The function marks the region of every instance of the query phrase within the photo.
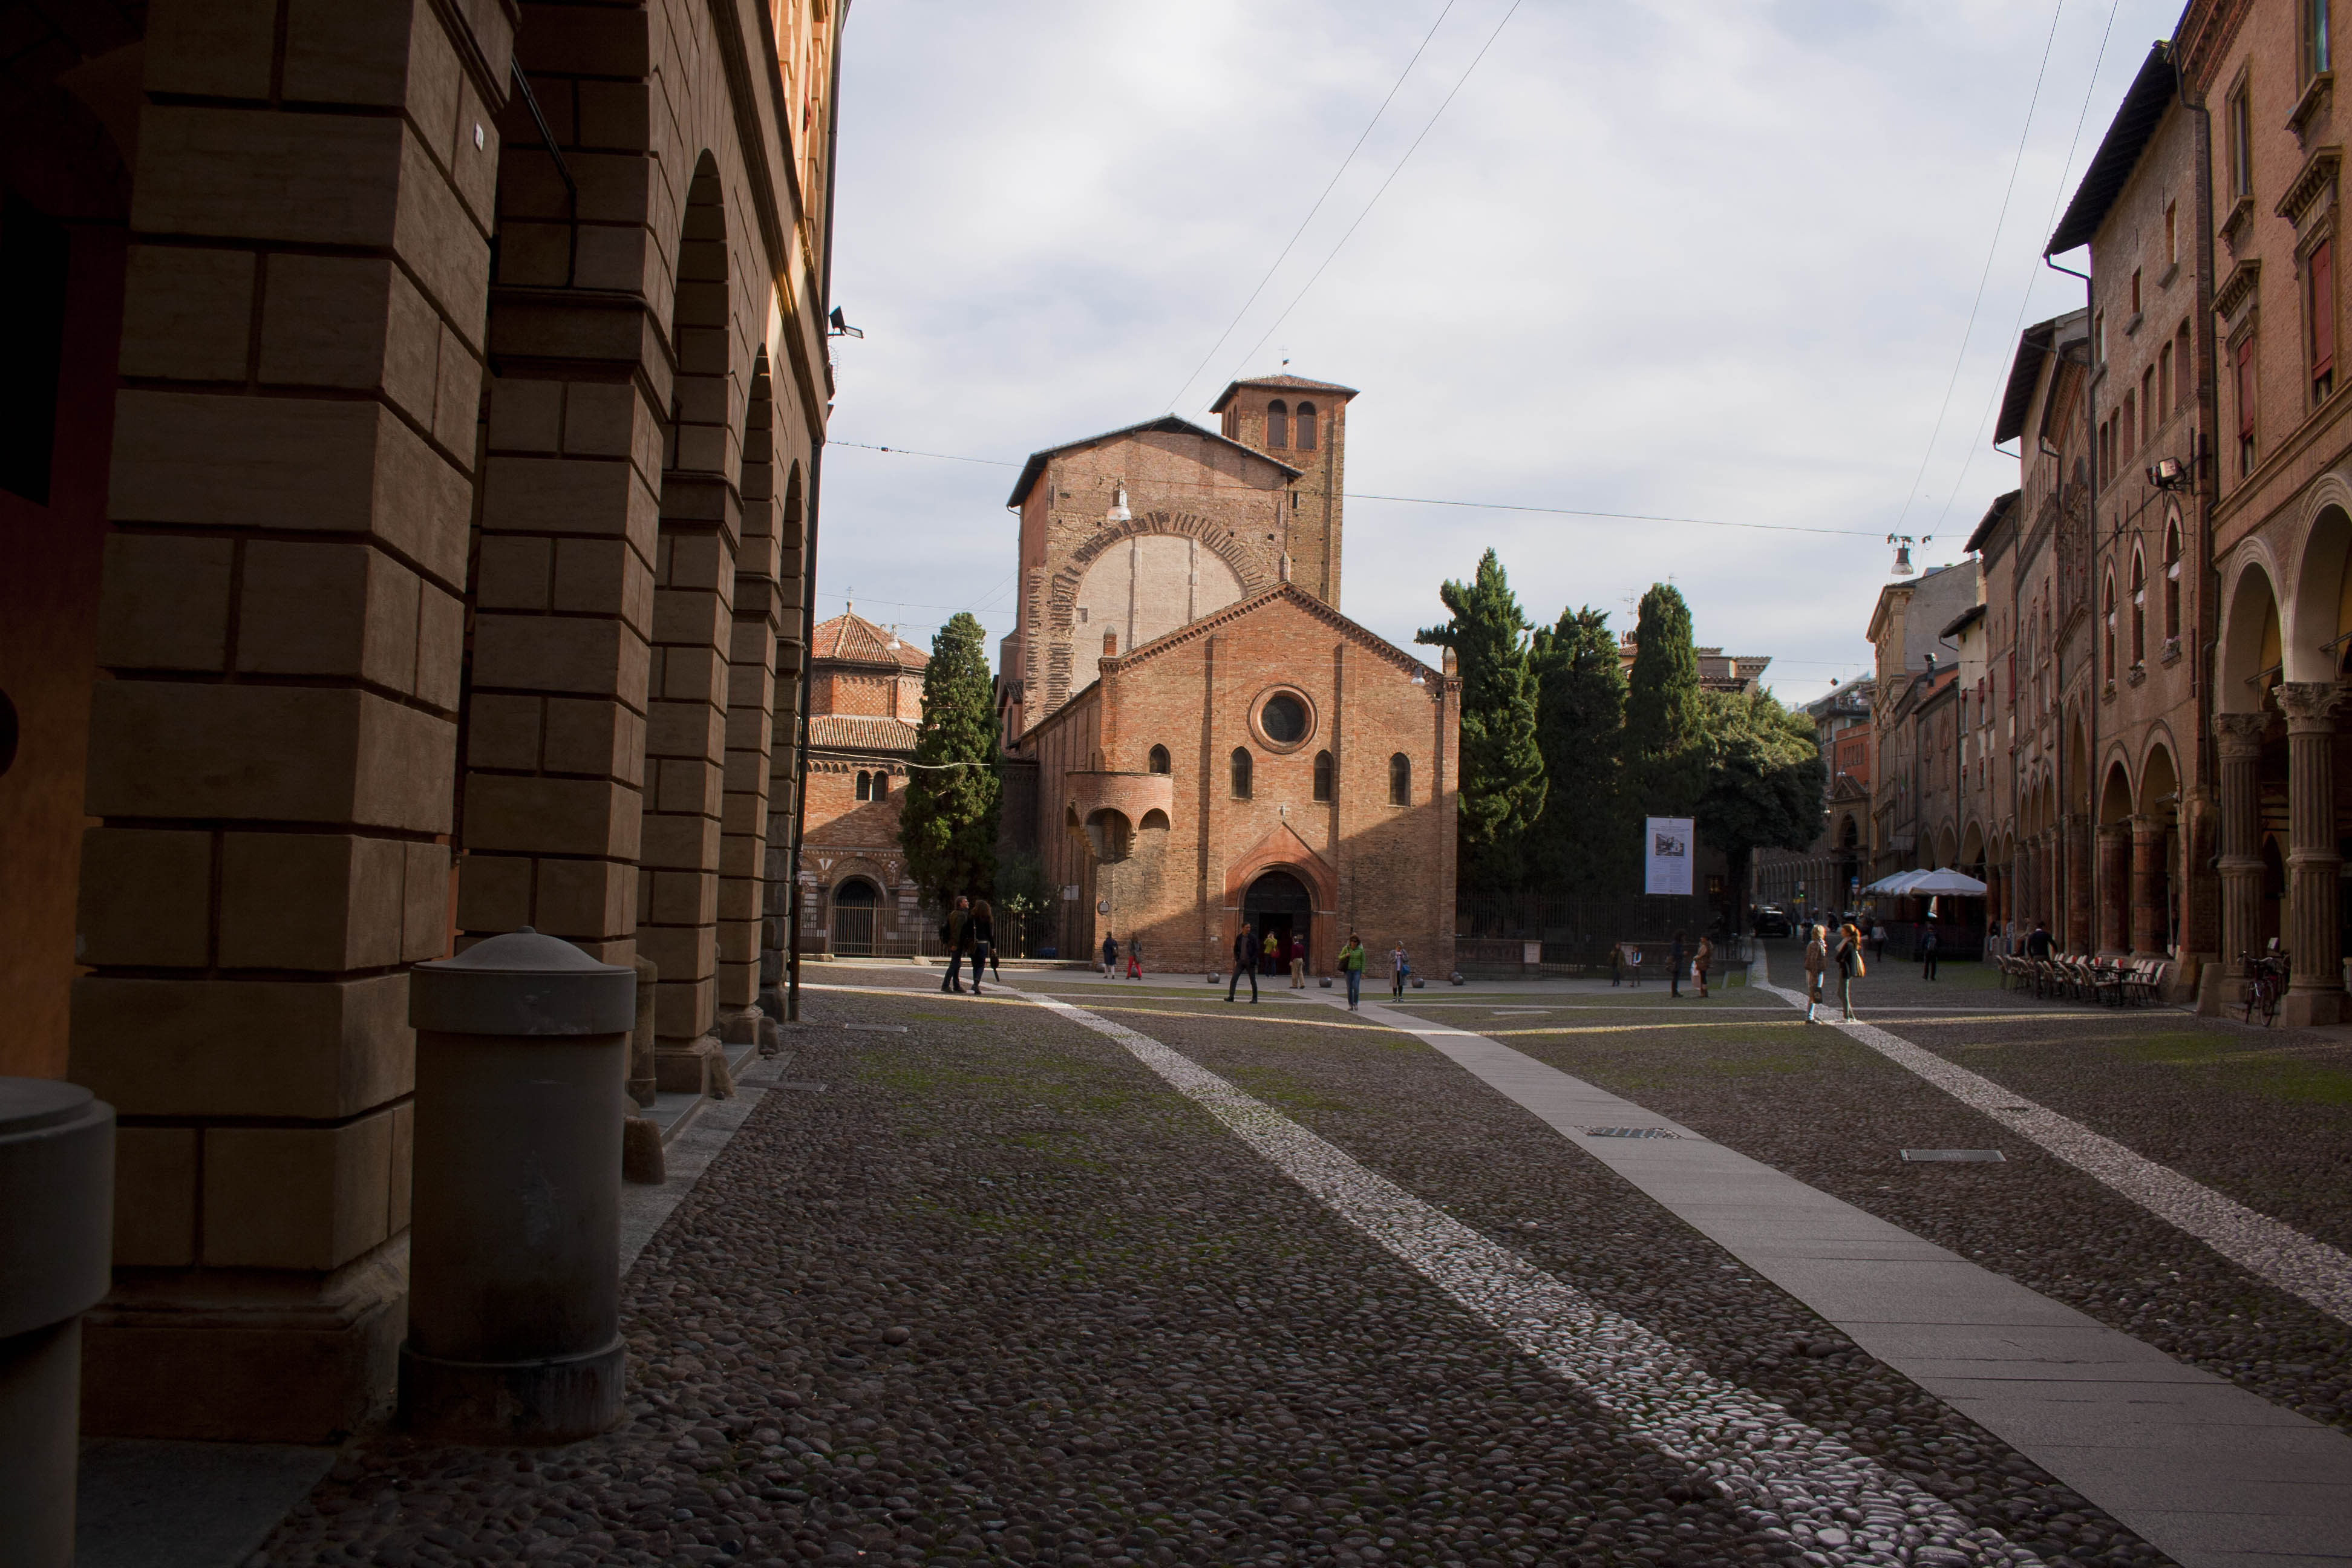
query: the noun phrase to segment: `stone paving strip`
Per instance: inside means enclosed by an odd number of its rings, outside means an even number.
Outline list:
[[[2060,1479],[2186,1567],[2352,1563],[2352,1437],[2266,1401],[1627,1100],[1486,1037],[1367,1003],[1363,1015],[1414,1036],[1567,1137],[1894,1367]],[[1591,1137],[1592,1130],[1655,1129],[1668,1137]]]
[[[1762,1530],[1782,1531],[1830,1563],[2040,1563],[2036,1554],[1972,1523],[1907,1479],[1893,1474],[1770,1402],[1708,1374],[1666,1340],[1629,1317],[1600,1308],[1582,1293],[1368,1169],[1331,1144],[1160,1041],[1072,1004],[1039,995],[1038,1004],[1118,1041],[1180,1092],[1195,1101],[1287,1176],[1543,1364],[1589,1392],[1599,1405],[1663,1452],[1705,1471]],[[1845,1512],[1859,1508],[1863,1522],[1849,1523]]]
[[[2048,1151],[2259,1276],[2347,1323],[2352,1323],[2352,1256],[2295,1230],[1981,1076],[1867,1022],[1825,1019],[1829,1025]],[[1806,1006],[1802,994],[1770,984],[1760,953],[1754,969],[1754,983],[1798,1008]]]

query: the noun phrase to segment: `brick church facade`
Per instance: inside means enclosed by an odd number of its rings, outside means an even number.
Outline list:
[[[1377,966],[1401,943],[1426,973],[1452,967],[1460,681],[1349,621],[1339,611],[1345,416],[1353,388],[1285,375],[1234,383],[1218,401],[1219,432],[1169,416],[1035,453],[1008,502],[1020,515],[1024,594],[1018,626],[1002,644],[998,701],[1010,771],[1009,837],[1038,854],[1062,898],[1057,943],[1066,956],[1095,952],[1105,936],[1141,938],[1150,968],[1183,971],[1223,968],[1242,922],[1302,936],[1315,973],[1329,973],[1349,931],[1360,934]]]
[[[928,653],[897,635],[846,610],[816,628],[812,644],[809,751],[802,879],[802,949],[804,952],[911,953],[920,945],[919,890],[908,873],[898,831],[909,763],[914,756]]]

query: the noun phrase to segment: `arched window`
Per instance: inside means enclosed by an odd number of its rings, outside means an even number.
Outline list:
[[[860,770],[856,773],[855,794],[857,800],[863,801],[869,800],[872,796],[872,775],[868,771]]]
[[[2105,680],[2112,683],[2116,674],[2116,591],[2114,578],[2111,573],[2106,578],[2104,585],[2103,656]]]
[[[2168,524],[2164,546],[2163,623],[2165,638],[2169,642],[2177,641],[2180,634],[2180,581],[2181,574],[2179,525],[2177,520]]]
[[[1252,755],[1246,748],[1237,746],[1233,752],[1231,760],[1232,793],[1234,798],[1246,800],[1252,797],[1253,770]]]
[[[1269,405],[1266,419],[1265,445],[1269,448],[1286,448],[1288,445],[1288,416],[1286,405],[1277,398]]]
[[[1161,775],[1171,774],[1171,759],[1166,746],[1155,744],[1149,751],[1147,767],[1150,773]]]
[[[1390,805],[1405,805],[1411,804],[1412,778],[1412,767],[1410,760],[1404,753],[1392,754],[1389,764],[1390,784]]]
[[[887,798],[890,788],[889,774],[885,771],[877,771],[873,776],[873,799],[879,800]]]
[[[1302,401],[1297,407],[1297,430],[1296,447],[1299,450],[1314,450],[1317,446],[1317,411],[1313,404]]]
[[[2145,563],[2143,552],[2136,547],[2133,554],[2131,569],[2131,626],[2130,647],[2132,665],[2137,668],[2145,663],[2146,600]]]
[[[1313,767],[1313,799],[1317,802],[1329,802],[1333,795],[1333,758],[1328,751],[1318,752]]]

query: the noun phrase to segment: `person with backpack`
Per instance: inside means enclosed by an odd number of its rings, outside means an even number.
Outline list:
[[[1257,971],[1259,950],[1253,927],[1244,921],[1235,939],[1233,951],[1234,965],[1228,989],[1228,1003],[1234,1001],[1239,979],[1246,973],[1251,981],[1253,1004],[1258,1003]]]
[[[1339,966],[1346,978],[1349,1011],[1358,1011],[1360,1003],[1361,977],[1365,967],[1366,956],[1359,936],[1351,931],[1339,956]]]
[[[960,894],[940,929],[940,937],[943,950],[950,958],[948,973],[941,987],[942,992],[963,993],[960,973],[971,936],[970,900]]]
[[[1099,954],[1105,979],[1115,979],[1118,954],[1118,946],[1113,935],[1106,931]]]
[[[973,907],[970,923],[971,963],[972,994],[982,994],[982,971],[992,963],[995,950],[992,923],[992,907],[987,900],[982,900]],[[997,977],[1001,983],[1001,972]]]

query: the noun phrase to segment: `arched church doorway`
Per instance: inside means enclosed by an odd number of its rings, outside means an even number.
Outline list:
[[[1289,871],[1276,869],[1264,873],[1249,886],[1243,901],[1244,919],[1255,929],[1262,949],[1264,938],[1271,932],[1284,945],[1276,951],[1285,952],[1294,934],[1312,954],[1312,899],[1307,885]]]
[[[835,953],[869,956],[874,951],[880,891],[873,883],[861,878],[852,878],[835,890],[832,902],[831,947]]]

